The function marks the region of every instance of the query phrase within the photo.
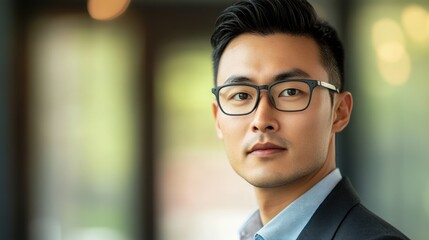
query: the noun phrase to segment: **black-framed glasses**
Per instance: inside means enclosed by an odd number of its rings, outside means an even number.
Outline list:
[[[260,100],[261,90],[267,90],[269,99],[272,106],[279,111],[286,112],[295,112],[307,109],[311,101],[313,91],[318,85],[334,92],[339,93],[339,90],[333,85],[329,83],[317,80],[303,79],[292,79],[290,80],[282,80],[269,85],[257,85],[245,83],[234,83],[212,88],[212,92],[216,97],[217,102],[222,112],[227,115],[234,116],[238,116],[250,114],[252,112],[257,108]]]

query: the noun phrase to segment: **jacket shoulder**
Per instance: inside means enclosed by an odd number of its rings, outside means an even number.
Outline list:
[[[343,178],[321,204],[299,236],[298,240],[316,239],[327,240],[335,239],[348,240],[377,239],[409,239],[395,228],[363,206],[360,202],[360,198],[347,178]]]
[[[394,227],[370,211],[360,203],[353,207],[345,217],[339,226],[334,238],[335,239],[409,239]]]

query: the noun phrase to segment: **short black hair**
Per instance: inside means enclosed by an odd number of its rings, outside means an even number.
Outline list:
[[[334,28],[324,21],[319,19],[312,5],[305,0],[242,0],[232,5],[224,10],[218,18],[216,22],[214,31],[211,38],[211,43],[213,50],[212,58],[213,64],[215,87],[217,84],[217,76],[220,59],[225,49],[231,40],[240,35],[246,33],[251,33],[265,35],[277,33],[284,33],[297,36],[305,36],[314,39],[319,46],[322,64],[329,75],[329,81],[342,91],[344,84],[344,52],[342,44]]]

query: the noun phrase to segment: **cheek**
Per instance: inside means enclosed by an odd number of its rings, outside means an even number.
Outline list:
[[[224,116],[219,119],[219,127],[223,137],[223,141],[226,149],[229,152],[233,150],[239,151],[240,147],[240,146],[245,135],[247,131],[247,124],[245,120],[240,118],[241,117],[228,117]]]
[[[308,124],[312,126],[307,126],[315,135],[320,134],[329,136],[329,132],[331,131],[332,125],[332,105],[330,97],[328,93],[324,94],[320,92],[316,92],[310,105],[308,109],[307,108],[308,113],[308,117],[310,120]]]
[[[244,124],[234,124],[230,123],[232,124],[228,124],[228,126],[223,129],[223,139],[224,149],[230,164],[231,164],[232,168],[236,170],[236,171],[241,168],[240,167],[242,160],[245,156],[242,150],[242,145],[243,139],[245,135],[245,131],[242,129]]]
[[[296,145],[295,147],[301,148],[310,152],[317,150],[314,148],[325,148],[329,144],[331,125],[330,109],[325,107],[321,108],[315,106],[314,108],[309,108],[305,111],[296,113],[296,116],[292,117],[291,116],[289,120],[285,120],[285,124],[286,128],[284,129],[285,133],[289,136],[291,143]]]

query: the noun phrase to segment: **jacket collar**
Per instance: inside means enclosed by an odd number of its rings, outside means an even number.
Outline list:
[[[319,239],[332,239],[341,223],[351,209],[361,202],[356,192],[347,178],[344,177],[336,186],[318,208],[308,223],[298,237],[297,240],[314,239],[314,235]]]

